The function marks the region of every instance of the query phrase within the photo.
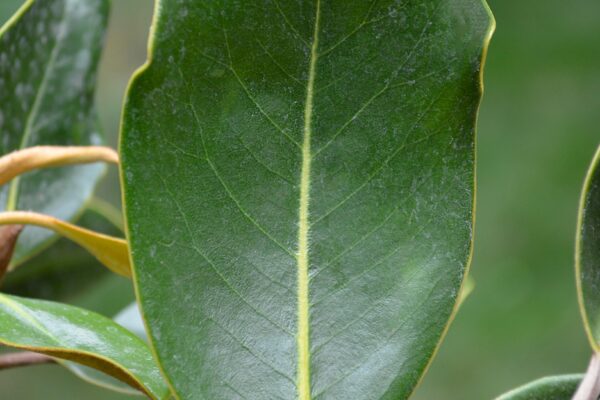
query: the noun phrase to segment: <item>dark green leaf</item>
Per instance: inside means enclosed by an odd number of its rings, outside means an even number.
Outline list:
[[[163,399],[168,397],[169,390],[164,382],[147,345],[136,336],[107,318],[82,309],[58,303],[36,300],[31,300],[0,294],[0,343],[13,347],[37,352],[61,359],[75,362],[101,371],[145,393],[153,399]]]
[[[512,390],[497,398],[496,400],[571,400],[579,384],[583,377],[581,374],[574,374],[572,375],[567,375],[548,377],[542,378]]]
[[[487,8],[478,0],[402,2],[394,1],[286,0],[187,2],[158,1],[149,65],[135,78],[128,96],[121,147],[126,214],[139,296],[161,364],[181,399],[399,399],[408,397],[428,364],[453,312],[470,257],[474,192],[474,126],[480,98],[482,58],[492,26]]]
[[[65,365],[68,369],[82,379],[94,384],[111,390],[128,394],[140,394],[140,392],[121,382],[97,370],[68,361]],[[122,326],[139,337],[145,339],[146,335],[137,303],[133,302],[117,314],[113,319],[118,324]]]
[[[584,185],[581,197],[576,245],[576,270],[579,301],[586,331],[592,347],[596,352],[600,351],[600,170],[598,166],[600,162],[600,147],[589,169]]]
[[[84,145],[101,143],[96,113],[93,107],[96,72],[102,46],[108,15],[108,0],[29,0],[0,31],[0,155],[35,145]],[[29,173],[0,189],[0,210],[34,210],[65,220],[75,219],[105,169],[103,165],[93,164],[79,167],[56,168]],[[21,236],[16,248],[13,264],[20,263],[42,248],[54,235],[51,231],[28,227]]]

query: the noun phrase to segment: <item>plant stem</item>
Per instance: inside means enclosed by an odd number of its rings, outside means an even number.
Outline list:
[[[0,370],[3,370],[27,366],[56,363],[54,359],[48,356],[42,354],[31,352],[25,351],[23,352],[19,352],[11,353],[0,355]]]
[[[595,352],[592,357],[587,371],[576,393],[573,398],[573,400],[597,400],[600,394],[600,359]]]

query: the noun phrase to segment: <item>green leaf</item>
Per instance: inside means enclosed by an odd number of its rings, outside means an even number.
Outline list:
[[[583,378],[583,374],[573,374],[571,375],[566,375],[547,377],[539,379],[510,391],[497,398],[496,400],[571,400],[579,384]]]
[[[592,347],[596,352],[600,352],[600,167],[600,147],[595,155],[587,175],[582,192],[580,203],[576,244],[576,277],[579,302],[585,329]]]
[[[8,346],[37,352],[61,359],[75,362],[101,371],[143,392],[153,399],[163,399],[168,397],[169,390],[164,382],[147,345],[136,336],[107,318],[79,308],[58,303],[36,300],[32,300],[0,294],[0,343]]]
[[[140,394],[140,392],[121,382],[97,370],[68,361],[65,365],[69,370],[82,379],[98,386],[114,391],[133,395]],[[136,302],[133,302],[117,314],[113,319],[118,324],[125,328],[139,337],[145,339],[146,336],[142,319]]]
[[[0,31],[0,155],[35,145],[85,145],[102,143],[96,112],[93,106],[96,75],[109,9],[108,0],[28,0]],[[72,220],[78,215],[92,192],[105,167],[99,163],[83,166],[57,168],[29,173],[0,188],[0,210],[33,210],[65,220]],[[44,247],[55,235],[51,232],[36,228],[27,228],[20,237],[12,264],[19,264]]]
[[[133,80],[125,109],[121,147],[125,209],[139,298],[160,363],[179,398],[314,399],[399,399],[409,397],[433,355],[453,313],[470,258],[474,193],[474,128],[481,91],[482,60],[493,25],[487,7],[477,0],[423,2],[322,0],[308,1],[287,0],[187,2],[157,1],[149,64]]]

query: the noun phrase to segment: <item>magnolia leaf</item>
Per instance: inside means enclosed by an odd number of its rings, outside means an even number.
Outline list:
[[[579,302],[585,329],[591,345],[596,352],[600,352],[600,167],[600,147],[595,155],[586,177],[581,195],[576,242],[575,260],[576,278]]]
[[[121,382],[97,370],[70,362],[64,364],[68,369],[82,379],[94,384],[110,390],[133,395],[141,393],[140,392]],[[113,321],[125,328],[139,337],[145,340],[146,336],[143,322],[136,302],[133,302],[117,314],[113,319]]]
[[[76,226],[46,215],[30,212],[22,212],[17,211],[0,213],[0,225],[33,225],[43,227],[54,231],[68,238],[86,249],[108,268],[112,271],[120,275],[128,277],[131,276],[131,271],[129,259],[128,245],[125,240],[105,235],[82,228]]]
[[[0,30],[0,140],[0,156],[32,146],[47,145],[96,145],[102,142],[93,102],[97,68],[105,32],[109,8],[108,0],[28,0],[20,9]],[[91,165],[35,171],[13,180],[7,185],[0,187],[0,211],[33,210],[65,220],[72,220],[78,216],[105,169],[104,165],[95,163]],[[40,250],[56,237],[52,232],[35,228],[25,228],[15,250],[13,265],[19,264]]]
[[[352,1],[343,0],[157,1],[149,63],[134,78],[127,97],[120,150],[126,221],[140,303],[160,364],[180,399],[407,399],[430,361],[455,310],[471,254],[474,183],[475,121],[481,94],[482,62],[493,24],[487,8],[480,0],[399,2],[394,0]]]
[[[576,391],[579,384],[583,378],[583,374],[574,374],[570,375],[565,375],[548,377],[542,378],[512,390],[495,399],[497,400],[571,400]]]
[[[0,343],[12,347],[45,354],[63,360],[72,361],[103,372],[141,391],[153,399],[166,399],[169,395],[169,390],[161,375],[148,346],[136,336],[107,318],[80,308],[52,302],[26,299],[0,294]]]

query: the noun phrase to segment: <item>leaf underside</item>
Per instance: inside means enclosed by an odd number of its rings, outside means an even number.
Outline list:
[[[188,2],[158,1],[149,65],[134,79],[126,102],[121,147],[125,208],[139,298],[160,363],[178,396],[183,399],[398,399],[409,397],[430,359],[452,314],[470,256],[474,191],[474,124],[481,93],[480,80],[482,56],[491,24],[487,9],[479,0],[407,1],[284,0]]]
[[[79,145],[100,144],[102,140],[93,104],[97,68],[105,32],[109,9],[108,0],[29,0],[0,32],[0,155],[35,145]],[[57,168],[29,173],[0,188],[0,210],[33,210],[65,220],[76,218],[93,190],[105,167],[99,163],[78,167]],[[19,264],[44,247],[55,235],[51,232],[37,228],[26,228],[19,240],[12,264]]]
[[[496,400],[570,400],[576,391],[579,384],[583,378],[583,374],[574,374],[570,375],[565,375],[548,377],[542,378],[517,388],[497,398]]]
[[[109,319],[83,309],[58,303],[26,299],[0,294],[0,343],[8,346],[43,353],[64,360],[72,361],[101,371],[145,393],[153,399],[163,399],[168,396],[169,390],[163,380],[148,346],[136,336]]]

